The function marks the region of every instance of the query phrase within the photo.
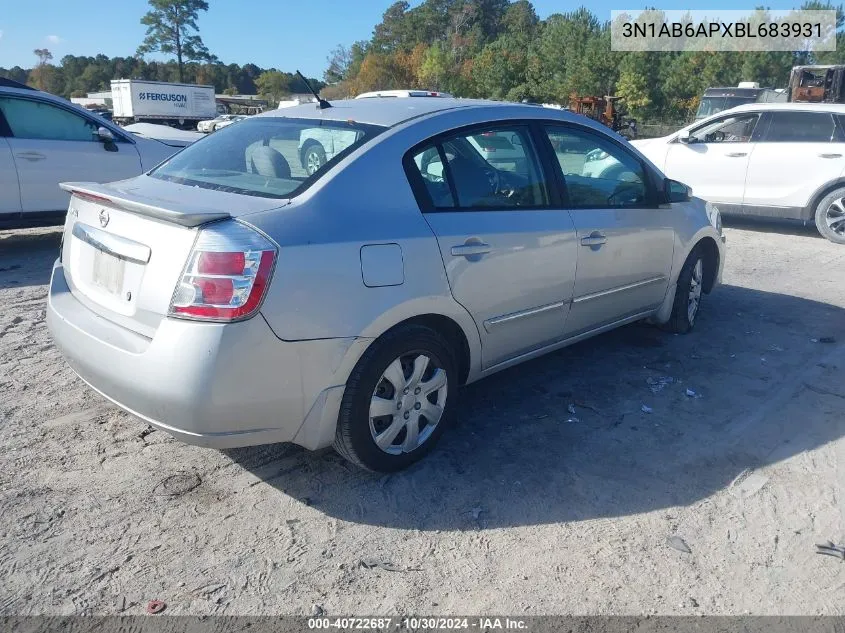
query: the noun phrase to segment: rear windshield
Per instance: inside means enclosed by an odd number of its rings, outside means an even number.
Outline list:
[[[322,176],[328,168],[358,147],[383,131],[383,127],[346,122],[274,117],[256,117],[239,121],[236,125],[227,126],[188,147],[151,172],[151,177],[187,185],[253,196],[273,198],[293,198]]]

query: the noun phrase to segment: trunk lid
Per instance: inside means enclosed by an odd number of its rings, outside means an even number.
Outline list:
[[[286,201],[245,196],[181,185],[142,176],[131,180],[101,185],[90,183],[62,183],[61,187],[72,194],[64,230],[62,261],[67,282],[75,297],[98,315],[151,339],[162,319],[167,315],[173,294],[201,227],[209,223],[282,206]]]

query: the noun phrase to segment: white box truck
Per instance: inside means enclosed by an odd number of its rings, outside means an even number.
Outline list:
[[[113,111],[113,119],[120,124],[144,122],[164,124],[185,129],[195,129],[199,121],[214,118],[217,114],[214,86],[149,81],[130,79],[111,80]]]

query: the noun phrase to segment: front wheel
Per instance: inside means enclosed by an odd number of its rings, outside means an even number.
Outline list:
[[[815,210],[815,224],[821,235],[830,241],[839,244],[845,244],[845,188],[837,188],[822,199]]]
[[[447,342],[437,332],[420,325],[405,325],[392,330],[373,343],[358,362],[348,381],[342,401],[334,444],[336,451],[354,464],[373,471],[390,472],[402,469],[422,458],[430,451],[446,427],[457,393],[458,381],[454,355]]]
[[[667,331],[684,334],[689,332],[693,327],[700,308],[703,285],[704,263],[700,250],[697,246],[689,256],[682,269],[678,278],[673,306],[670,318],[663,326]]]

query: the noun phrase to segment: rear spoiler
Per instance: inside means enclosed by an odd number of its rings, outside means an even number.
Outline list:
[[[179,211],[159,206],[156,200],[118,190],[108,185],[89,183],[68,182],[58,184],[62,189],[77,197],[110,207],[117,208],[139,215],[154,218],[187,227],[196,227],[211,222],[232,217],[228,212],[214,211],[205,211],[198,209]]]

